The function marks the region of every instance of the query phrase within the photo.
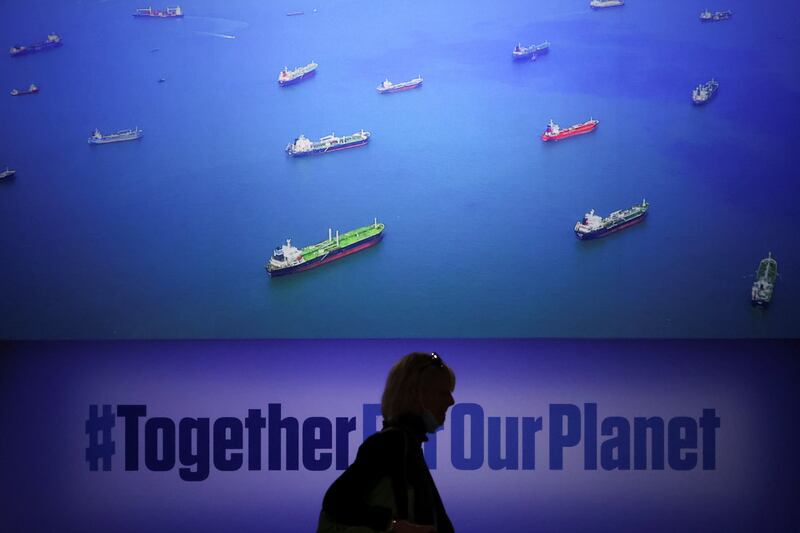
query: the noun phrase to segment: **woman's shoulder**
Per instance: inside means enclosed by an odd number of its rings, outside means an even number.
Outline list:
[[[373,459],[388,458],[402,456],[407,446],[407,437],[401,429],[391,428],[373,434],[364,441],[359,448],[358,455],[362,456],[366,459]]]

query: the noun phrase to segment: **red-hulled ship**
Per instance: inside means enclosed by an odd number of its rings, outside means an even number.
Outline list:
[[[581,134],[587,133],[595,129],[599,122],[598,120],[589,118],[589,120],[581,124],[577,124],[564,129],[563,129],[551,119],[548,124],[547,128],[540,138],[544,141],[558,140]]]

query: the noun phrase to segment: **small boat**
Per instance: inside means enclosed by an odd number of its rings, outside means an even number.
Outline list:
[[[0,171],[0,180],[5,179],[13,178],[16,174],[16,170],[6,167],[4,171]]]
[[[294,12],[290,12],[286,13],[286,16],[295,16],[304,15],[304,12],[302,11],[292,11]]]
[[[162,83],[166,82],[166,79],[164,78],[159,78],[158,83]]]
[[[9,93],[13,96],[20,96],[24,95],[35,94],[39,92],[39,88],[34,84],[30,84],[30,86],[26,89],[14,89]]]

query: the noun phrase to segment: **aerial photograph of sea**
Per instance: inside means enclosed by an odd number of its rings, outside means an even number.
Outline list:
[[[800,316],[791,306],[800,300],[800,238],[795,230],[800,193],[800,37],[796,30],[800,4],[787,0],[762,3],[742,0],[600,1],[577,0],[382,2],[362,0],[187,0],[150,6],[135,0],[34,0],[3,4],[0,91],[0,339],[463,338],[789,338],[800,332]]]

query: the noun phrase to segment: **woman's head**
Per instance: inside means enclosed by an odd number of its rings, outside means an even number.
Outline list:
[[[447,409],[454,403],[452,393],[455,387],[455,375],[436,353],[413,352],[400,359],[393,367],[389,373],[382,398],[381,407],[383,417],[388,420],[401,415],[410,414],[423,415],[427,410],[441,426],[444,422]]]

